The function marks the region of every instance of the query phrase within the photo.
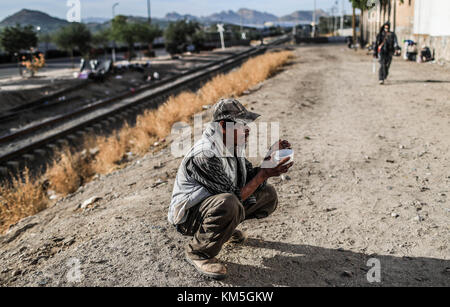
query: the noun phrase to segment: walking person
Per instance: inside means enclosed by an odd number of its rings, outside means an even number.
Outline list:
[[[217,279],[223,279],[226,275],[226,267],[215,258],[219,253],[225,242],[242,243],[245,239],[247,234],[235,228],[246,219],[257,219],[264,218],[274,212],[278,204],[277,194],[275,188],[267,183],[267,179],[271,177],[277,177],[289,170],[294,162],[287,163],[289,158],[284,159],[276,165],[269,163],[263,167],[253,167],[245,157],[245,146],[248,140],[250,129],[247,125],[254,121],[259,115],[249,111],[238,101],[234,99],[223,99],[215,105],[213,119],[206,129],[201,138],[187,153],[180,166],[175,180],[171,202],[168,215],[168,219],[182,235],[193,236],[192,241],[186,246],[185,259],[194,266],[203,275]],[[271,153],[278,149],[291,148],[289,142],[281,140],[272,146],[264,162],[270,162]]]
[[[386,22],[380,30],[379,34],[377,35],[374,53],[374,57],[379,59],[380,64],[379,75],[379,83],[383,85],[389,74],[389,71],[393,56],[400,48],[398,44],[397,37],[395,33],[390,31],[390,22]]]

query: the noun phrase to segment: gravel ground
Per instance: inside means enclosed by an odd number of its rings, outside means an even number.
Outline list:
[[[392,75],[385,86],[378,86],[370,58],[339,46],[297,47],[296,59],[279,74],[263,83],[260,89],[241,98],[242,102],[263,115],[260,121],[279,121],[282,137],[291,141],[296,152],[296,163],[285,179],[270,179],[279,193],[280,204],[276,212],[266,219],[244,222],[240,227],[248,232],[249,240],[242,246],[226,245],[218,257],[227,264],[229,277],[221,282],[202,277],[183,258],[183,246],[189,239],[178,234],[166,220],[173,182],[180,160],[171,156],[168,147],[134,161],[127,167],[97,179],[38,215],[22,220],[0,239],[0,285],[13,286],[379,286],[450,286],[449,218],[450,214],[450,111],[449,96],[450,84],[448,68],[434,65],[409,63],[396,59],[392,67]],[[380,262],[381,282],[369,283],[367,261],[374,257]],[[91,197],[101,198],[83,209],[78,206]]]

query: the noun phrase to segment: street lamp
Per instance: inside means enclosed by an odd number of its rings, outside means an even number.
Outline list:
[[[148,16],[148,21],[150,25],[151,23],[151,4],[150,0],[147,0],[147,4]]]
[[[114,19],[115,16],[115,8],[119,5],[118,1],[117,3],[114,3],[112,7],[112,13]]]
[[[40,34],[41,28],[40,26],[36,26],[36,29],[38,38],[38,42],[36,48],[37,46],[37,51],[39,51],[39,40],[41,39]]]
[[[115,41],[113,40],[112,57],[112,62],[115,63],[116,61],[115,45]],[[116,4],[115,2],[113,6],[112,7],[113,20],[115,17],[115,7],[119,5],[118,1]]]

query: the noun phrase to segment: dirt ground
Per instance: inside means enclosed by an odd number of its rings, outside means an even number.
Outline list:
[[[262,88],[240,99],[263,117],[258,121],[280,122],[281,136],[293,143],[296,163],[284,180],[278,178],[269,180],[278,190],[280,203],[276,212],[266,219],[245,221],[240,227],[248,232],[250,238],[243,246],[226,245],[218,257],[227,264],[229,277],[221,282],[202,277],[184,259],[183,248],[189,239],[178,234],[166,219],[174,178],[181,159],[172,157],[169,148],[133,161],[128,167],[97,179],[38,215],[23,220],[0,239],[0,285],[17,286],[450,286],[449,218],[450,214],[450,76],[448,67],[429,64],[407,63],[395,58],[387,85],[378,85],[371,58],[339,46],[302,46],[295,50],[296,59],[280,73],[263,83]],[[381,282],[368,283],[367,276],[371,267],[366,264],[372,258],[379,260]],[[96,203],[80,210],[79,205],[91,197],[100,197]]]

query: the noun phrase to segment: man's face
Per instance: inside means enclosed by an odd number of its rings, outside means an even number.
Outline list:
[[[250,131],[250,127],[244,124],[240,123],[235,123],[234,126],[234,141],[237,146],[241,146],[247,144]]]
[[[384,28],[386,32],[389,32],[390,31],[390,27],[386,25]]]
[[[246,144],[247,144],[250,132],[250,127],[242,123],[231,122],[227,122],[221,121],[222,130],[224,134],[225,137],[228,135],[232,134],[233,136],[233,143],[234,147],[238,146],[242,146]],[[228,147],[231,144],[227,144]]]

